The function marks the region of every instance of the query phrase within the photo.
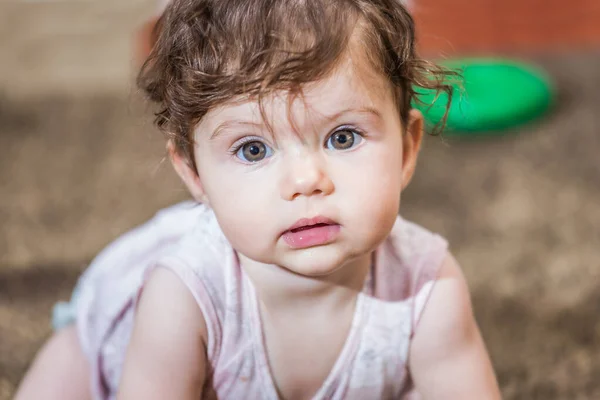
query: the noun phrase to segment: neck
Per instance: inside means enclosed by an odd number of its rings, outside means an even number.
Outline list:
[[[241,254],[238,254],[241,266],[254,284],[259,300],[264,308],[272,314],[279,313],[290,315],[290,309],[294,310],[296,316],[304,310],[310,313],[317,307],[321,309],[326,308],[333,310],[345,307],[353,302],[356,297],[362,290],[372,259],[372,254],[368,253],[346,263],[332,273],[324,276],[306,276],[297,274],[277,265],[262,264],[247,258]]]

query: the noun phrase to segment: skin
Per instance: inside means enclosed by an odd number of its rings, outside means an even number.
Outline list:
[[[71,326],[55,333],[48,341],[39,352],[24,377],[13,400],[29,400],[42,399],[57,400],[61,399],[70,400],[82,400],[91,399],[89,366],[80,346],[75,326]]]
[[[264,126],[256,102],[241,100],[213,110],[202,121],[195,132],[197,173],[169,146],[173,165],[194,197],[212,207],[224,232],[239,255],[241,265],[256,287],[273,378],[281,397],[288,399],[309,399],[323,383],[338,356],[349,330],[357,295],[363,284],[372,251],[389,233],[395,219],[401,193],[412,177],[422,136],[422,115],[413,110],[404,130],[385,80],[349,62],[328,78],[305,88],[303,99],[297,98],[288,110],[287,96],[275,94],[265,105],[272,131]],[[425,399],[495,399],[500,397],[492,368],[472,313],[467,287],[456,261],[448,254],[411,346],[409,367],[417,389]],[[177,307],[189,306],[196,310],[195,324],[200,328],[194,333],[181,330],[178,337],[190,351],[177,358],[172,353],[159,355],[167,366],[179,365],[179,371],[195,371],[169,380],[162,379],[166,367],[146,367],[157,349],[174,344],[163,327],[174,323],[171,311],[159,316],[163,322],[159,324],[153,306],[145,306],[143,298],[124,373],[121,399],[138,398],[142,382],[152,382],[152,390],[143,389],[144,398],[162,398],[167,395],[190,399],[197,395],[200,381],[194,373],[205,370],[205,346],[197,340],[206,335],[196,304],[189,298]],[[292,249],[280,235],[297,220],[322,214],[340,224],[340,234],[332,243],[305,249]],[[347,125],[357,128],[365,134],[361,142],[347,150],[333,150],[327,146],[331,133]],[[262,143],[270,149],[268,157],[256,162],[239,159],[238,145],[243,138]],[[154,291],[146,291],[144,296],[177,297],[182,288],[165,291],[157,277]],[[147,342],[147,329],[153,332],[153,339]],[[317,366],[313,361],[317,356],[321,361]]]
[[[258,297],[268,356],[275,384],[282,399],[308,399],[319,389],[335,362],[349,331],[357,296],[362,287],[373,251],[388,235],[396,218],[402,190],[408,185],[413,174],[422,137],[423,121],[420,113],[411,110],[409,120],[403,125],[386,81],[369,69],[348,60],[325,80],[305,86],[303,95],[289,104],[286,94],[277,93],[266,100],[265,109],[272,130],[267,129],[255,102],[243,98],[210,111],[195,130],[195,159],[198,171],[192,170],[169,143],[169,150],[174,167],[194,198],[212,207],[223,231],[239,255],[240,264],[254,284]],[[207,369],[206,347],[207,337],[205,321],[194,299],[182,282],[167,270],[157,269],[150,277],[141,297],[117,399],[197,399],[201,397]],[[500,397],[490,361],[473,317],[467,286],[454,258],[448,254],[412,342],[408,366],[417,389],[424,399],[496,399]],[[317,215],[327,217],[339,224],[339,234],[327,244],[301,249],[292,248],[281,235],[300,218],[310,218]],[[239,151],[239,142],[247,139],[264,149],[269,156],[251,163]],[[342,132],[355,145],[341,150],[332,145],[331,134]]]

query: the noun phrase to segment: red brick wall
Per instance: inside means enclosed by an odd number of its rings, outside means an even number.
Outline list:
[[[420,46],[425,53],[437,53],[441,52],[451,55],[457,53],[478,53],[540,51],[547,51],[593,47],[600,48],[600,0],[413,0],[413,10],[417,24]]]

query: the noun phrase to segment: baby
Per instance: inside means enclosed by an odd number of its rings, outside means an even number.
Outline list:
[[[402,399],[500,399],[490,360],[473,317],[467,285],[443,238],[397,216],[401,195],[413,176],[423,132],[423,117],[411,105],[420,89],[451,90],[443,82],[448,73],[425,62],[416,56],[413,19],[398,0],[178,0],[168,5],[157,27],[157,41],[139,76],[139,86],[159,106],[155,122],[166,135],[171,163],[195,200],[160,211],[154,219],[116,240],[96,258],[80,280],[67,310],[68,318],[41,351],[21,385],[16,399]]]

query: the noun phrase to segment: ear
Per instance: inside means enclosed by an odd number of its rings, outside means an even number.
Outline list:
[[[199,202],[207,204],[209,203],[198,174],[182,157],[176,149],[172,140],[168,140],[166,147],[169,155],[170,160],[176,172],[183,182],[194,199]]]
[[[423,120],[423,116],[420,111],[414,109],[410,110],[407,125],[407,129],[403,136],[403,154],[402,177],[402,189],[405,189],[410,182],[414,173],[418,156],[422,141],[424,124]]]

